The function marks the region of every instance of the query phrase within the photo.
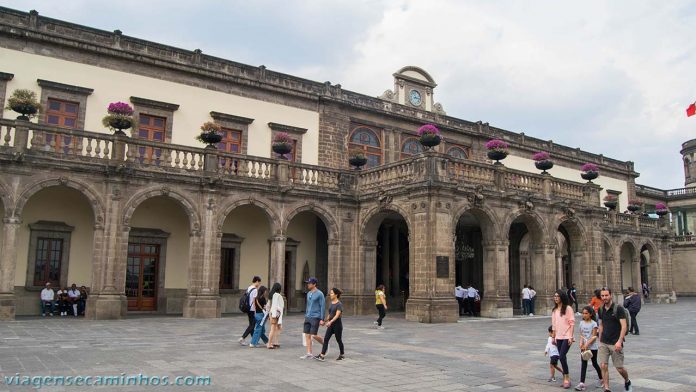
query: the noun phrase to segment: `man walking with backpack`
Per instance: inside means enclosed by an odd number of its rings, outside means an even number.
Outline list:
[[[632,386],[628,376],[628,372],[624,367],[624,357],[623,344],[625,335],[627,331],[626,311],[621,305],[613,303],[612,294],[610,288],[603,288],[600,295],[604,305],[599,308],[599,331],[600,343],[597,356],[602,370],[602,379],[605,392],[610,391],[608,365],[609,357],[611,356],[613,364],[617,371],[624,378],[624,389],[628,392],[632,392]]]
[[[243,346],[248,346],[244,339],[248,336],[253,333],[256,322],[255,315],[255,299],[257,295],[259,287],[261,283],[261,278],[258,276],[254,276],[252,280],[252,285],[250,285],[240,299],[239,307],[240,311],[246,313],[248,317],[248,325],[242,336],[238,340],[239,344]]]
[[[641,308],[641,296],[632,287],[628,288],[629,293],[624,302],[624,306],[629,313],[630,317],[630,323],[629,332],[635,335],[639,335],[639,329],[636,318]]]

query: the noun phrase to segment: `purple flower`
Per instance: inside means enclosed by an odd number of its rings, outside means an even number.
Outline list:
[[[614,202],[618,199],[616,195],[611,194],[607,194],[604,198],[604,201],[610,202]]]
[[[547,152],[538,152],[534,154],[533,153],[532,159],[535,161],[542,161],[550,159],[550,154]]]
[[[431,124],[425,124],[418,129],[417,133],[419,137],[421,137],[426,134],[436,136],[436,135],[440,135],[440,131],[435,125]]]
[[[108,109],[107,109],[109,113],[114,114],[128,116],[132,115],[134,111],[132,107],[127,103],[123,102],[114,102],[109,104]]]
[[[292,144],[292,138],[285,132],[279,132],[274,135],[272,142],[272,144]]]
[[[635,206],[640,206],[644,203],[642,201],[638,200],[629,200],[628,203],[628,205]]]
[[[598,167],[596,164],[590,163],[585,163],[585,164],[581,166],[581,171],[586,172],[599,172]]]
[[[659,210],[663,211],[667,210],[667,206],[664,203],[658,202],[655,207],[657,209],[655,210]]]
[[[508,149],[510,145],[506,142],[502,140],[496,139],[495,139],[488,141],[485,145],[486,149],[491,150],[504,151]]]

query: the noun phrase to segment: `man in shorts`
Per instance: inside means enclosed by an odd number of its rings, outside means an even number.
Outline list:
[[[623,377],[625,391],[632,391],[632,386],[628,376],[628,372],[624,367],[624,359],[623,344],[627,329],[627,318],[626,311],[622,306],[613,303],[612,294],[610,288],[603,288],[600,293],[603,304],[599,310],[599,330],[600,342],[598,352],[598,358],[602,371],[602,377],[605,392],[610,392],[608,364],[609,358],[611,355],[612,362],[619,374]]]
[[[300,359],[307,359],[314,358],[312,351],[312,341],[313,339],[323,345],[324,341],[322,337],[318,336],[318,331],[320,324],[323,324],[323,320],[325,313],[325,297],[323,293],[317,289],[318,280],[313,276],[306,281],[308,291],[306,301],[306,310],[303,331],[305,335],[306,348],[307,352],[304,356],[300,357]]]

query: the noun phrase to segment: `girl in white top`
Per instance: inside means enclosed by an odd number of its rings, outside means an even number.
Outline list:
[[[269,314],[271,325],[268,344],[267,345],[267,349],[272,349],[279,348],[279,337],[281,332],[284,309],[284,299],[281,293],[281,287],[280,283],[274,283],[271,289],[270,295],[271,299],[271,304]]]
[[[602,373],[597,361],[598,343],[598,325],[596,321],[594,321],[594,308],[591,306],[587,306],[583,308],[582,315],[582,319],[579,324],[580,336],[580,347],[581,353],[586,350],[590,350],[593,354],[591,360],[593,366],[597,373],[599,379],[598,386],[602,387]],[[586,391],[585,379],[588,361],[581,356],[581,375],[580,382],[574,389],[578,391]]]

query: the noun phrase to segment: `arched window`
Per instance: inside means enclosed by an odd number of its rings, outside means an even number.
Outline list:
[[[367,167],[374,167],[382,164],[382,152],[380,139],[375,131],[369,128],[362,126],[355,128],[351,134],[349,142],[349,149],[358,149],[364,151],[367,159],[368,160]]]
[[[409,137],[403,142],[401,150],[401,159],[404,159],[422,152],[423,148],[417,138]]]
[[[450,147],[447,151],[447,154],[454,158],[463,159],[468,159],[468,155],[465,149],[462,148],[457,146],[452,146],[454,147]]]

